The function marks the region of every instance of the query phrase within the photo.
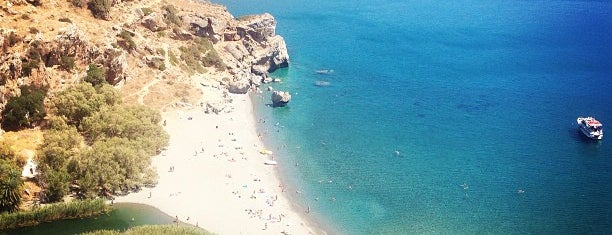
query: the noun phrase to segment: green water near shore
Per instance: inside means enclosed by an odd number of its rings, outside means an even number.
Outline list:
[[[169,224],[173,223],[174,218],[153,207],[141,204],[129,203],[118,203],[113,206],[113,210],[109,213],[87,218],[63,220],[44,223],[36,226],[0,231],[0,235],[25,234],[31,235],[66,234],[77,234],[105,229],[120,230],[125,230],[136,226],[158,224]]]

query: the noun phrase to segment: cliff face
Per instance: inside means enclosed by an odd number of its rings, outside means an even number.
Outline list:
[[[19,95],[19,85],[48,86],[52,91],[84,79],[89,64],[96,64],[105,68],[108,82],[117,86],[125,96],[125,102],[141,103],[163,108],[180,102],[185,103],[195,102],[200,94],[193,90],[193,86],[213,87],[222,92],[244,93],[253,86],[269,81],[268,73],[288,65],[289,59],[284,39],[275,33],[276,21],[270,14],[249,16],[236,19],[222,6],[209,3],[181,0],[166,2],[155,0],[111,1],[112,5],[105,20],[95,18],[88,8],[75,6],[75,0],[44,0],[27,2],[22,0],[0,0],[1,9],[0,20],[0,110],[11,96]]]

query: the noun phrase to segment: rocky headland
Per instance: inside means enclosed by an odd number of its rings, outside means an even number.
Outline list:
[[[271,14],[252,15],[236,18],[230,14],[224,6],[206,2],[183,0],[172,1],[146,0],[123,1],[119,0],[30,0],[1,0],[0,5],[0,111],[10,98],[20,94],[19,86],[32,85],[48,87],[52,91],[80,81],[86,76],[88,66],[93,63],[106,69],[106,81],[118,87],[124,97],[124,101],[148,105],[163,111],[169,108],[188,105],[201,105],[213,113],[227,111],[226,103],[231,101],[226,93],[243,94],[265,82],[272,82],[267,73],[288,65],[289,59],[284,39],[275,33],[276,21]],[[108,4],[108,11],[96,15],[93,4],[98,2]]]

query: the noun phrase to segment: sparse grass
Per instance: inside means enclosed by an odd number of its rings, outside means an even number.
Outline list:
[[[179,63],[178,59],[175,54],[174,54],[172,50],[171,49],[168,53],[169,59],[170,59],[170,63],[175,66]]]
[[[156,50],[157,54],[158,54],[165,57],[166,55],[166,53],[164,49],[162,48],[157,48]]]
[[[196,38],[194,42],[187,47],[183,46],[178,49],[181,51],[181,58],[185,63],[184,67],[188,72],[192,73],[196,72],[201,73],[205,73],[206,71],[205,67],[214,67],[220,70],[225,70],[225,65],[220,57],[214,48],[212,42],[206,38]]]
[[[166,36],[166,35],[165,31],[158,31],[156,34],[158,38],[162,38]]]
[[[165,17],[166,21],[166,22],[170,24],[174,24],[180,27],[181,21],[177,14],[178,12],[176,8],[172,5],[167,5],[162,8],[166,11]]]
[[[7,132],[3,134],[2,138],[5,143],[11,146],[11,150],[16,153],[18,158],[18,162],[23,162],[27,161],[28,156],[23,153],[28,152],[35,152],[38,147],[43,141],[43,133],[38,129],[25,129],[20,131],[14,132]]]

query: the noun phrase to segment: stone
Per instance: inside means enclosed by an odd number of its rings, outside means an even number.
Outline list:
[[[104,52],[107,57],[108,64],[107,67],[107,80],[111,85],[115,85],[121,81],[128,79],[128,66],[126,54],[124,51],[111,48],[109,48]]]
[[[161,56],[158,56],[153,55],[149,56],[145,56],[145,60],[147,65],[151,68],[162,70],[165,70],[165,57]]]
[[[250,88],[250,85],[248,81],[242,80],[236,80],[238,81],[234,81],[230,82],[228,89],[229,92],[235,94],[246,94]]]
[[[283,107],[291,100],[291,96],[288,92],[280,91],[274,91],[271,96],[272,104],[273,107]]]
[[[221,35],[225,28],[227,23],[224,21],[216,18],[195,14],[187,14],[182,17],[184,24],[188,27],[192,34],[201,37],[206,37],[210,39],[214,44],[220,41],[223,35]]]
[[[168,29],[168,25],[165,22],[162,15],[154,12],[144,17],[141,23],[143,26],[150,30],[154,32],[162,31],[163,30]]]

